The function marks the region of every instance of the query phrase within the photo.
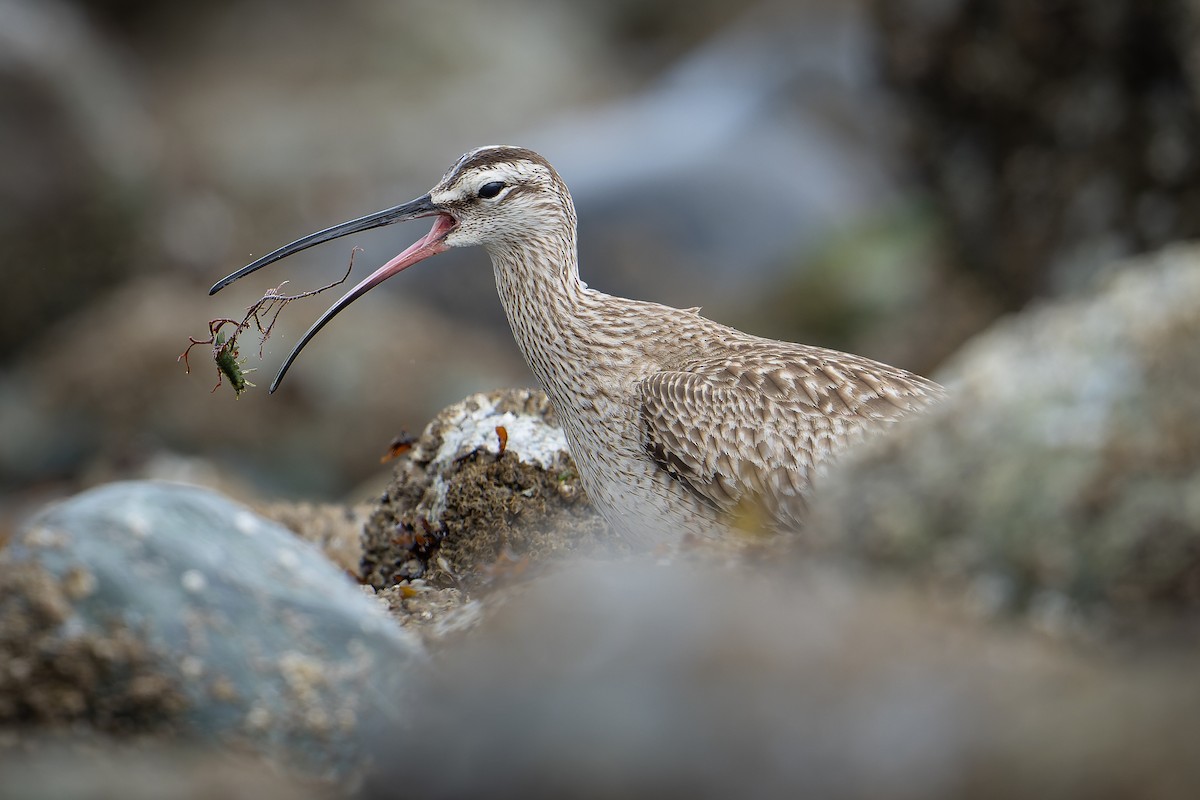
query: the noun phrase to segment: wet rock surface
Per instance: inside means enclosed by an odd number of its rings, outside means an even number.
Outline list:
[[[1032,310],[1006,321],[968,345],[946,370],[952,401],[870,447],[835,473],[820,493],[807,539],[824,547],[958,585],[987,607],[1029,615],[1055,631],[1097,626],[1146,632],[1169,620],[1193,625],[1200,608],[1200,324],[1200,249],[1180,246],[1131,262],[1092,296]]]
[[[86,723],[97,732],[114,735],[149,732],[260,753],[311,776],[348,776],[358,766],[364,729],[377,714],[395,720],[404,682],[424,657],[420,643],[402,631],[336,567],[289,532],[208,490],[165,483],[114,483],[51,507],[33,521],[4,548],[0,576],[7,590],[0,595],[0,644],[6,654],[0,674],[0,706],[4,726]]]

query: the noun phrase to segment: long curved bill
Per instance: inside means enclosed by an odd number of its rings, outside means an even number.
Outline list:
[[[429,194],[408,203],[369,215],[305,236],[266,255],[218,282],[210,290],[210,296],[231,283],[267,265],[318,244],[355,233],[394,223],[436,214],[434,225],[425,236],[360,282],[333,305],[308,329],[285,360],[269,389],[272,393],[277,389],[286,373],[306,344],[334,317],[355,300],[388,278],[425,259],[449,249],[444,240],[455,224],[454,218],[433,204]]]
[[[230,284],[272,263],[311,247],[344,236],[399,222],[438,213],[442,210],[433,205],[431,195],[427,194],[410,202],[353,220],[304,236],[260,258],[220,280],[210,288],[209,294],[213,295]]]

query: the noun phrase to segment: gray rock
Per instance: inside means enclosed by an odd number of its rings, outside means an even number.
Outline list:
[[[358,764],[366,723],[380,715],[395,721],[404,686],[424,652],[414,638],[400,630],[360,589],[316,550],[283,528],[212,492],[175,483],[111,483],[43,511],[9,543],[0,560],[0,581],[7,583],[0,606],[0,682],[0,721],[11,723],[87,722],[104,732],[123,733],[122,724],[135,715],[138,731],[169,731],[215,744],[250,748],[310,774],[344,776]],[[64,666],[61,656],[75,649],[76,657]],[[75,663],[91,665],[82,674]]]
[[[1200,606],[1200,336],[1200,247],[1181,246],[1130,263],[1095,297],[1038,308],[1005,321],[967,346],[944,376],[953,400],[842,464],[818,492],[808,537],[811,543],[942,579],[965,589],[986,607],[1027,613],[1050,629],[1076,629],[1094,622],[1131,624],[1142,630],[1168,620],[1195,619]]]

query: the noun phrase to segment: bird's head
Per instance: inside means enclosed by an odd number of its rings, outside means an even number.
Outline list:
[[[452,247],[481,245],[492,252],[517,250],[552,236],[574,236],[574,210],[568,191],[550,163],[532,150],[511,146],[487,146],[466,153],[427,194],[412,201],[310,234],[273,251],[221,280],[210,289],[211,294],[269,264],[316,245],[373,228],[423,217],[434,217],[434,224],[426,235],[359,283],[325,312],[297,343],[269,389],[273,392],[303,347],[338,313],[375,286],[412,265]]]
[[[563,231],[564,212],[573,222],[574,212],[566,187],[551,165],[533,151],[512,146],[492,146],[478,149],[464,155],[429,193],[430,203],[453,220],[453,225],[445,237],[447,247],[480,245],[490,249],[517,246],[534,238]]]

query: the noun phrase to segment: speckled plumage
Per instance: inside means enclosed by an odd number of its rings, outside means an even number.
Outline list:
[[[942,395],[941,387],[919,376],[863,358],[825,349],[758,338],[706,319],[699,312],[611,296],[586,287],[578,275],[575,213],[568,189],[545,159],[530,151],[512,147],[487,147],[465,155],[431,193],[434,202],[451,207],[460,219],[474,215],[476,188],[497,178],[521,188],[503,199],[517,207],[506,214],[490,213],[471,234],[491,255],[499,294],[518,345],[561,418],[584,484],[597,508],[614,528],[636,538],[676,538],[685,532],[706,536],[721,535],[739,523],[791,529],[801,524],[806,490],[815,471],[848,446]]]
[[[794,528],[801,524],[812,477],[832,458],[861,439],[942,396],[942,387],[921,377],[858,356],[751,336],[702,317],[697,309],[686,310],[611,296],[588,288],[578,274],[575,210],[567,187],[547,161],[528,149],[493,145],[466,153],[425,197],[309,235],[268,254],[214,285],[212,292],[264,266],[315,244],[375,227],[424,216],[436,217],[431,232],[357,285],[323,315],[295,346],[271,388],[273,392],[302,348],[335,315],[382,280],[450,247],[483,245],[491,257],[499,295],[520,350],[556,409],[584,484],[594,504],[614,529],[633,538],[671,542],[686,533],[718,537],[737,527]]]

